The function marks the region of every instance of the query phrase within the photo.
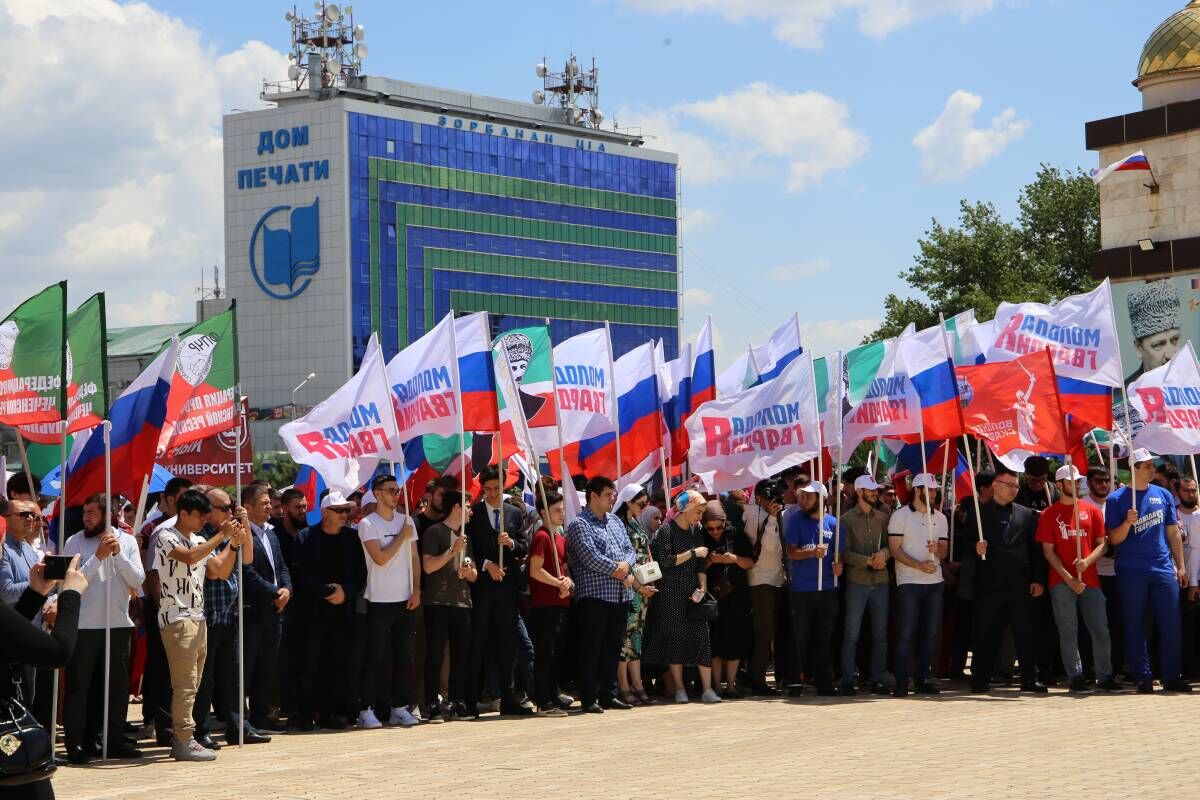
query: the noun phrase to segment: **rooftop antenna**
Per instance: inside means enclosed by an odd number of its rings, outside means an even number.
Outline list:
[[[283,15],[291,27],[291,43],[287,82],[264,83],[264,95],[274,92],[299,91],[306,88],[318,97],[324,89],[342,87],[361,75],[362,63],[368,54],[364,25],[354,23],[353,6],[340,7],[336,4],[317,0],[311,17],[294,8]]]
[[[532,92],[532,102],[537,105],[557,103],[561,108],[565,124],[599,129],[604,118],[599,106],[598,85],[598,69],[593,58],[590,70],[584,70],[580,65],[576,56],[571,53],[561,72],[552,72],[544,59],[535,66],[535,74],[543,80],[543,87]]]

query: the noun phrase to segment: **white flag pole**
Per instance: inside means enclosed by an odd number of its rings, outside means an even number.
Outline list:
[[[58,499],[58,537],[56,554],[62,555],[65,545],[65,533],[67,486],[67,422],[65,418],[61,423],[60,491]],[[50,731],[50,741],[51,763],[54,763],[54,750],[57,738],[58,699],[60,683],[61,668],[56,668],[52,673]],[[36,495],[33,499],[37,501]],[[18,440],[20,435],[18,431]]]
[[[457,408],[457,430],[459,442],[460,490],[464,508],[469,505],[471,499],[467,497],[466,481],[467,477],[467,470],[463,463],[463,455],[466,451],[464,412],[462,405],[461,379],[454,318],[454,310],[450,309],[451,322],[450,329],[452,357],[451,371],[455,387],[455,400]],[[461,569],[464,558],[465,548],[455,556],[456,568]],[[459,535],[466,536],[465,522],[460,528]],[[451,544],[454,543],[454,532],[451,532]],[[497,431],[497,441],[500,436]]]
[[[550,347],[550,360],[553,394],[553,401],[560,467],[560,482],[563,495],[568,491],[574,491],[573,476],[569,475],[566,461],[561,419],[561,412],[558,395],[557,376],[554,363],[554,348]],[[609,393],[608,397],[609,403],[615,406],[615,387],[611,364],[611,348],[610,350],[610,364],[607,382]],[[559,565],[556,546],[555,549],[556,569]],[[549,328],[550,318],[545,318],[545,325]],[[543,493],[543,505],[545,503]]]
[[[237,597],[238,611],[238,747],[244,746],[245,730],[245,702],[244,635],[244,569],[243,550],[240,546],[236,553],[238,578]],[[235,441],[235,496],[234,507],[241,506],[242,478],[241,443],[244,432],[245,419],[243,402],[245,398],[240,395],[240,383],[235,388],[235,395],[238,399],[238,426]]]
[[[823,471],[823,457],[822,453],[823,441],[821,434],[820,417],[820,410],[816,392],[815,371],[813,365],[813,360],[809,357],[810,369],[810,386],[812,390],[812,399],[814,410],[814,418],[818,420],[817,431],[817,437],[816,474],[810,479],[816,481],[821,489],[823,489],[822,477]],[[825,509],[823,492],[818,491],[818,520],[816,540],[816,545],[818,549],[822,546],[824,538],[823,533]],[[817,591],[823,591],[823,559],[817,559]]]
[[[111,627],[110,610],[111,585],[115,570],[107,569],[107,564],[101,564],[105,576],[104,679],[102,726],[102,760],[108,760],[110,702],[109,695],[111,648]],[[112,511],[111,438],[112,422],[106,419],[102,424],[102,430],[104,446],[105,492],[106,532],[112,528]],[[116,557],[110,553],[108,564]]]
[[[976,463],[981,464],[981,453],[982,441],[976,437],[976,459],[972,461],[970,443],[965,429],[962,435],[964,454],[967,463],[974,507],[978,541],[985,541],[982,527],[981,512],[976,481]],[[939,313],[939,323],[946,352],[953,366],[953,359],[943,313]],[[980,556],[981,560],[986,560],[986,554]]]
[[[622,473],[621,443],[619,411],[619,399],[616,389],[616,381],[610,325],[607,319],[605,325],[606,340],[608,349],[609,371],[613,381],[613,396],[611,404],[611,410],[615,436],[616,462],[616,484],[619,492],[621,487]]]

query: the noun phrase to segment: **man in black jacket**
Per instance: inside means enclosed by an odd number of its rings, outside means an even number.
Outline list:
[[[991,673],[1006,625],[1011,625],[1022,674],[1021,690],[1041,694],[1048,692],[1045,685],[1037,681],[1037,651],[1033,612],[1033,599],[1043,595],[1047,577],[1047,565],[1036,538],[1036,513],[1029,508],[1014,502],[1020,488],[1016,474],[1005,471],[997,474],[992,483],[994,497],[980,509],[984,540],[976,543],[973,582],[973,622],[974,642],[972,664],[971,691],[976,694],[988,692]]]
[[[516,650],[517,599],[524,577],[520,566],[528,554],[529,540],[523,530],[521,510],[503,501],[499,472],[490,466],[479,475],[485,499],[474,506],[467,531],[475,561],[479,567],[479,577],[472,587],[472,638],[469,661],[468,709],[478,717],[477,701],[489,655],[493,658],[499,674],[502,714],[529,715],[534,711],[517,703],[512,686],[512,676]]]
[[[337,491],[332,489],[321,502],[322,523],[302,530],[292,551],[292,577],[296,592],[294,601],[288,612],[290,628],[303,633],[303,641],[299,644],[300,662],[293,667],[298,671],[297,699],[299,714],[298,727],[311,727],[318,713],[323,728],[344,729],[349,715],[358,710],[351,703],[358,693],[353,690],[349,658],[353,645],[354,602],[366,584],[365,558],[357,533],[346,524],[356,506]]]
[[[241,499],[247,515],[253,539],[253,561],[244,565],[245,630],[244,635],[245,682],[249,703],[249,719],[252,727],[268,733],[279,728],[267,724],[267,720],[278,657],[284,609],[291,598],[292,586],[290,575],[279,541],[268,521],[271,514],[271,499],[266,485],[251,484],[243,489]]]

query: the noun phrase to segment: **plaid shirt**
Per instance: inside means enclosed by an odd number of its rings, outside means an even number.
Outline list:
[[[204,579],[204,612],[208,625],[227,624],[233,625],[236,621],[238,590],[238,573],[235,565],[228,579]],[[199,534],[207,539],[215,534],[216,530],[207,525]],[[229,546],[229,542],[223,542],[213,553],[219,553]]]
[[[636,554],[628,535],[625,523],[614,514],[609,513],[601,520],[586,507],[580,516],[571,522],[566,531],[569,564],[576,587],[574,594],[577,599],[591,598],[613,603],[629,602],[633,596],[632,590],[625,587],[621,580],[611,577],[618,563],[623,561],[632,567],[636,562]]]

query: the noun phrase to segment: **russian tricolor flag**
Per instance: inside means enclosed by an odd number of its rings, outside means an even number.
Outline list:
[[[662,359],[662,344],[660,339],[656,352],[659,376],[659,391],[662,402],[662,415],[666,430],[663,446],[673,464],[679,464],[686,458],[689,442],[684,424],[691,413],[693,392],[691,386],[691,344],[685,343],[679,358],[663,363]]]
[[[140,492],[142,479],[152,473],[158,440],[167,420],[167,402],[180,346],[177,338],[169,344],[111,405],[109,412],[110,423],[112,492],[135,496]],[[76,435],[68,462],[66,507],[79,505],[90,495],[105,492],[105,452],[102,425]]]
[[[705,402],[716,399],[716,385],[715,356],[712,339],[711,316],[709,316],[698,334],[694,350],[694,356],[690,386],[691,392],[690,408],[695,409]]]
[[[896,371],[907,375],[920,400],[923,434],[926,441],[952,439],[964,433],[962,416],[952,358],[949,352],[944,328],[940,325],[901,337],[897,345]]]
[[[796,358],[803,352],[800,337],[798,314],[794,314],[790,319],[774,331],[766,343],[750,348],[751,370],[757,375],[748,388],[760,385],[774,379]]]
[[[480,312],[456,318],[454,322],[455,344],[457,350],[464,422],[464,430],[486,432],[499,430],[499,412],[497,398],[497,390],[493,368],[491,339],[487,312]]]
[[[1143,151],[1140,150],[1128,156],[1101,169],[1093,169],[1090,173],[1095,185],[1099,183],[1114,172],[1123,171],[1152,171],[1148,160]]]
[[[925,447],[925,460],[921,459],[921,449],[919,444],[905,444],[893,439],[883,439],[884,442],[895,455],[900,464],[914,475],[926,471],[935,475],[940,475],[943,464],[948,464],[953,470],[954,490],[956,498],[960,501],[964,498],[971,497],[973,492],[970,474],[966,460],[953,441],[927,441]]]

